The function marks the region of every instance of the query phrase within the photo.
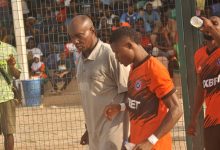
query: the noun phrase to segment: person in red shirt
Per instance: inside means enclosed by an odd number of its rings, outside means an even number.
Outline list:
[[[204,38],[206,41],[207,45],[202,47],[196,51],[195,55],[194,55],[196,75],[197,75],[197,83],[195,95],[195,100],[191,116],[191,120],[187,130],[187,134],[194,136],[196,132],[196,126],[198,117],[202,107],[204,101],[206,105],[204,124],[204,136],[205,146],[206,150],[220,150],[220,113],[219,109],[220,103],[220,48],[217,43],[212,36],[208,35],[209,34],[204,34]],[[214,23],[214,28],[220,29],[220,18],[215,16],[214,16],[209,19]]]
[[[132,145],[134,150],[142,149],[147,150],[172,150],[172,140],[171,136],[170,131],[182,115],[182,107],[180,101],[177,97],[175,92],[175,88],[167,70],[157,59],[149,55],[144,49],[141,45],[140,37],[137,32],[133,29],[127,27],[123,27],[113,32],[113,33],[110,39],[110,43],[111,47],[115,54],[118,61],[125,66],[132,65],[129,77],[128,86],[127,103],[114,104],[110,104],[106,106],[104,112],[106,117],[110,120],[121,111],[128,111],[130,118],[130,137],[128,142]],[[128,143],[124,146],[127,147]]]

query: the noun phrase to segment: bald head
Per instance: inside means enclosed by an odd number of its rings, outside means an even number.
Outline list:
[[[69,31],[70,33],[72,28],[77,28],[77,29],[79,28],[80,30],[85,29],[93,28],[94,30],[94,26],[92,21],[88,16],[84,15],[79,15],[74,17],[69,25],[68,29],[68,33]]]
[[[79,50],[83,52],[88,51],[89,51],[93,48],[97,41],[97,38],[94,26],[92,21],[88,16],[84,15],[79,15],[75,17],[74,17],[68,27],[68,32],[71,38],[72,42],[77,48]]]

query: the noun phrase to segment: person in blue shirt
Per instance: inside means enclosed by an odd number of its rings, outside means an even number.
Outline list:
[[[134,11],[134,9],[132,5],[129,5],[128,10],[128,12],[126,12],[121,15],[120,22],[122,23],[123,22],[127,22],[131,25],[133,26],[135,23],[138,17],[138,13]]]
[[[160,19],[159,15],[157,11],[153,10],[153,6],[149,1],[146,5],[146,11],[144,17],[145,26],[150,25],[150,29],[148,29],[152,32],[154,27],[157,21],[158,22],[160,21]]]

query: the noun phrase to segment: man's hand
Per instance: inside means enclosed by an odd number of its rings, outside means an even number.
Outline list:
[[[16,62],[16,60],[12,54],[10,56],[9,54],[9,59],[7,59],[8,68],[11,75],[15,77],[17,80],[20,76],[20,72],[21,73],[18,69],[15,68]]]
[[[196,129],[197,121],[193,120],[191,120],[186,132],[188,135],[195,136],[196,134]]]
[[[133,150],[151,150],[153,146],[148,140],[146,141],[136,145]]]
[[[16,61],[13,55],[9,55],[9,59],[7,59],[7,63],[9,67],[14,67],[16,63]]]
[[[89,139],[88,132],[87,129],[83,135],[82,135],[80,143],[82,145],[88,145],[89,143]]]
[[[104,113],[108,120],[112,120],[112,118],[120,112],[121,108],[120,104],[109,104],[111,105],[107,105],[104,110]]]
[[[201,18],[203,21],[203,27],[199,30],[204,33],[209,34],[210,30],[211,32],[211,27],[212,29],[214,25],[213,25],[212,21],[204,17],[201,17]]]

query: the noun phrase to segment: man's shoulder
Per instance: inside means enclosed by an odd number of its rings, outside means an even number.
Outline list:
[[[114,54],[111,48],[110,44],[102,42],[101,51],[103,54],[110,55],[114,55]]]
[[[1,41],[0,42],[0,49],[10,49],[15,50],[15,47],[7,43],[5,43]]]
[[[197,49],[194,55],[194,58],[199,57],[205,56],[204,55],[206,52],[207,46],[202,46],[204,47],[199,47],[201,48]]]

